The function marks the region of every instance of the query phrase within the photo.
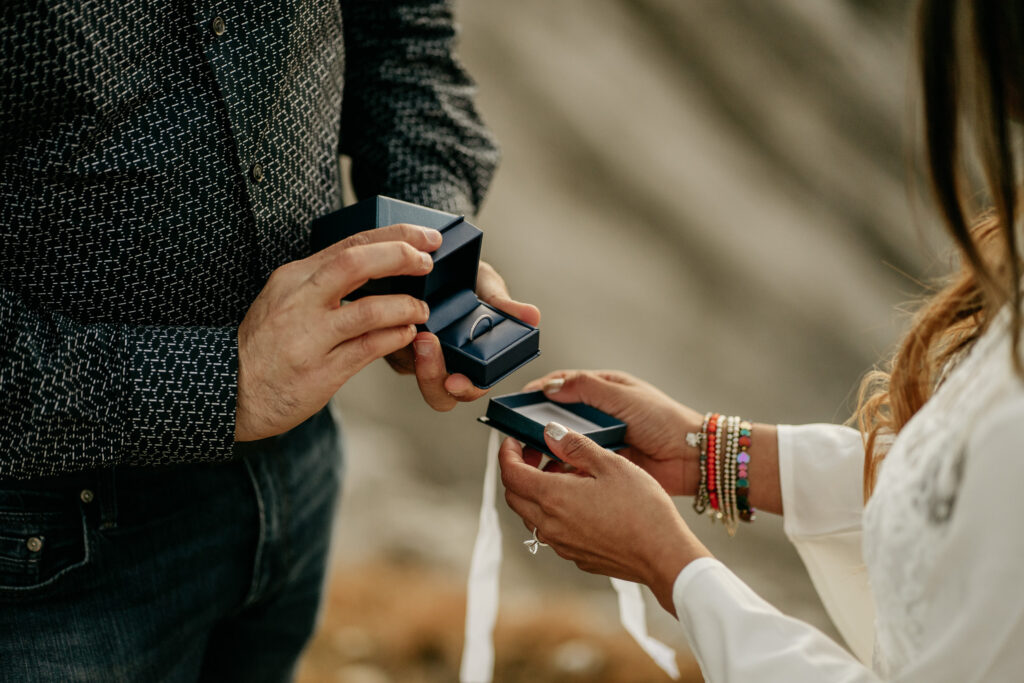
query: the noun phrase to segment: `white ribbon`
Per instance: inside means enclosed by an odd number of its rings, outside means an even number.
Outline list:
[[[497,473],[497,458],[502,436],[498,431],[492,429],[487,452],[479,526],[471,562],[467,591],[467,605],[464,647],[459,679],[463,683],[488,683],[492,680],[494,660],[493,633],[499,602],[499,577],[502,558],[502,537],[495,504],[495,493]]]
[[[620,620],[624,628],[661,669],[674,680],[678,680],[680,676],[675,651],[670,647],[649,635],[647,630],[645,604],[642,597],[639,584],[611,577],[611,583],[618,595]]]
[[[465,627],[465,640],[460,672],[460,683],[490,683],[493,678],[494,662],[493,631],[497,616],[499,597],[499,576],[502,557],[501,534],[495,503],[498,450],[503,437],[498,431],[492,430],[488,447],[479,526],[472,557],[467,590],[467,607]],[[680,678],[674,650],[647,633],[645,604],[638,584],[612,578],[611,583],[618,595],[620,620],[624,628],[665,673],[674,679]]]

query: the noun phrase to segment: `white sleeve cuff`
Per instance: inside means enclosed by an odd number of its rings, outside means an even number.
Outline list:
[[[779,471],[786,533],[791,539],[802,538],[860,529],[864,503],[863,492],[863,475],[864,453],[860,433],[856,430],[838,425],[816,424],[799,426],[778,425]]]
[[[760,597],[721,563],[713,558],[701,558],[690,563],[679,573],[673,586],[673,600],[681,626],[706,679],[713,681],[758,681],[762,683],[791,683],[795,681],[833,681],[847,683],[878,682],[872,672],[836,643],[810,625],[783,614]]]

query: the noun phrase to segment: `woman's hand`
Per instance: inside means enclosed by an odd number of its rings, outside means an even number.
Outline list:
[[[508,504],[522,518],[529,531],[537,530],[538,538],[562,557],[572,561],[582,570],[647,584],[663,607],[674,614],[671,589],[680,570],[694,559],[710,555],[687,527],[670,499],[654,479],[634,464],[557,423],[550,423],[545,430],[545,439],[552,452],[577,469],[575,473],[544,472],[525,462],[520,444],[510,437],[502,444],[499,459]]]
[[[631,447],[618,452],[649,473],[671,495],[695,495],[699,479],[698,450],[685,443],[686,432],[700,432],[704,415],[675,401],[653,386],[620,371],[555,371],[527,385],[526,391],[543,390],[550,399],[562,403],[583,402],[616,417],[627,424],[626,441]]]

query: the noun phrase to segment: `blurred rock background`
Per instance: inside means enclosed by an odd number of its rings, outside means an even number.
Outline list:
[[[514,297],[537,304],[543,312],[541,358],[493,390],[495,395],[517,391],[525,381],[555,368],[617,368],[632,372],[699,410],[714,409],[774,422],[843,421],[850,415],[860,375],[891,348],[906,320],[894,307],[920,294],[918,280],[946,267],[934,220],[906,182],[914,125],[910,3],[885,0],[464,0],[458,4],[462,58],[480,86],[479,107],[503,144],[504,161],[478,223],[485,231],[484,256],[504,274]],[[302,667],[302,681],[455,681],[462,638],[463,586],[476,530],[487,430],[473,420],[486,409],[483,400],[439,416],[422,404],[413,383],[379,363],[346,385],[334,400],[345,425],[348,474],[335,542],[334,579],[321,630]],[[604,578],[583,574],[548,551],[531,558],[519,543],[527,535],[518,519],[502,508],[506,555],[497,642],[497,681],[665,681],[617,625],[615,596]],[[680,510],[713,552],[780,609],[835,633],[777,519],[764,515],[732,539],[694,514],[681,498]],[[701,680],[678,627],[651,601],[651,631],[678,648],[686,680]]]

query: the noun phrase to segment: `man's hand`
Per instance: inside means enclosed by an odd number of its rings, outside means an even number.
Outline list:
[[[388,356],[387,360],[396,371],[405,374],[415,373],[421,393],[428,404],[437,411],[449,411],[459,402],[475,401],[487,392],[476,387],[462,374],[449,375],[446,370],[440,343],[435,335],[428,332],[422,332],[416,335],[411,345]],[[511,300],[504,281],[494,268],[482,260],[479,265],[476,291],[480,300],[533,326],[538,326],[540,322],[540,312],[535,306]]]
[[[426,322],[430,313],[425,303],[407,295],[370,296],[342,306],[341,299],[371,279],[400,275],[420,276],[429,273],[434,265],[429,254],[440,246],[442,239],[439,231],[401,224],[360,233],[304,259],[288,263],[273,272],[238,328],[239,365],[235,439],[242,442],[280,434],[297,425],[323,407],[333,394],[350,378],[370,362],[410,344],[416,334],[416,325]]]

